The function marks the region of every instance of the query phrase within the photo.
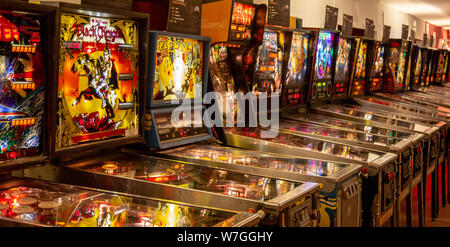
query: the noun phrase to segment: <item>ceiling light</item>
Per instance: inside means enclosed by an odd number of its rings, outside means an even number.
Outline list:
[[[443,13],[441,9],[438,8],[428,4],[424,4],[404,3],[388,3],[388,5],[396,9],[406,13],[413,14],[432,14]]]

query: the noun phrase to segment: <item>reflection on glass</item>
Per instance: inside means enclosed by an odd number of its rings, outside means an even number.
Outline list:
[[[177,227],[212,226],[233,216],[233,213],[191,207],[168,203],[94,192],[61,185],[53,185],[36,182],[28,182],[20,186],[8,188],[0,191],[0,218],[11,219],[43,225],[71,227]]]
[[[370,133],[378,135],[398,138],[403,139],[408,139],[412,135],[406,132],[401,132],[394,130],[383,128],[376,127],[371,125],[339,119],[335,119],[322,116],[311,115],[306,117],[299,115],[295,115],[294,118],[306,121],[309,121],[323,125],[331,127],[337,127],[342,128],[348,130],[362,131],[366,133]]]
[[[231,172],[213,168],[185,164],[178,162],[163,160],[155,158],[143,157],[128,157],[118,158],[110,162],[88,165],[80,168],[84,170],[110,174],[149,181],[150,182],[163,183],[181,187],[205,191],[213,192],[230,196],[262,201],[270,200],[294,189],[297,184],[290,182],[257,176]],[[107,171],[104,166],[113,163],[117,168],[113,171]],[[207,157],[202,158],[207,160]]]
[[[329,128],[322,126],[310,124],[303,123],[296,121],[285,120],[280,122],[280,129],[283,129],[292,131],[296,131],[305,133],[318,135],[327,136],[339,138],[347,140],[365,142],[372,143],[383,143],[384,145],[388,145],[395,144],[399,140],[394,138],[387,138],[387,136],[382,136],[370,134],[369,135],[370,131],[366,128],[364,130],[365,133]]]
[[[381,157],[380,153],[374,153],[371,156],[371,152],[362,149],[341,144],[334,143],[323,141],[286,133],[280,132],[277,137],[270,139],[264,139],[264,140],[287,145],[311,151],[323,153],[349,159],[361,161],[366,161],[373,160],[373,157]],[[261,139],[260,135],[261,129],[255,129],[251,130],[247,128],[234,128],[227,131],[232,134],[236,134],[258,139]]]
[[[335,105],[331,105],[322,108],[322,110],[325,110],[340,114],[349,115],[357,118],[361,118],[365,120],[370,120],[375,122],[379,122],[384,124],[388,124],[411,129],[415,126],[413,122],[409,122],[408,118],[399,116],[394,114],[382,113],[378,112],[375,114],[370,111],[366,110],[358,110],[361,109],[357,107],[349,108]],[[375,112],[375,109],[372,110]]]
[[[164,151],[162,153],[170,155],[192,159],[220,162],[228,164],[242,165],[263,168],[271,169],[303,174],[318,176],[331,176],[345,167],[345,165],[315,160],[310,160],[279,156],[246,150],[245,151],[234,149],[224,148],[212,146],[196,145],[193,146],[185,147]]]

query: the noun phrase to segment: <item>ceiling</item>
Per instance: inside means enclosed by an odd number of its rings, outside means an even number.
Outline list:
[[[429,22],[434,25],[445,27],[450,27],[450,0],[382,0],[384,3],[401,11],[418,17],[424,20]]]

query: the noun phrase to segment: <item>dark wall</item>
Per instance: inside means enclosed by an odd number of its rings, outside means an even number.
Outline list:
[[[169,8],[169,0],[133,0],[132,9],[133,11],[147,13],[150,15],[149,28],[150,30],[154,30],[165,31],[167,27],[167,23]]]

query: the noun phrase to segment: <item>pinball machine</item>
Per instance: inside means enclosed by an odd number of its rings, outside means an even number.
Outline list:
[[[96,179],[101,175],[76,170],[70,163],[86,162],[94,158],[103,160],[101,167],[110,173],[118,159],[108,160],[111,154],[120,154],[119,144],[143,141],[143,133],[139,117],[144,107],[139,108],[145,101],[145,85],[146,71],[147,34],[148,16],[125,11],[115,11],[84,6],[64,4],[51,12],[45,7],[28,7],[32,10],[44,8],[34,14],[20,11],[11,15],[2,13],[2,18],[14,16],[20,23],[28,24],[29,28],[19,32],[25,50],[31,49],[36,54],[50,52],[52,46],[55,52],[51,61],[59,61],[59,70],[49,66],[40,70],[49,74],[35,74],[33,63],[16,68],[25,78],[18,77],[17,81],[22,81],[24,85],[15,97],[33,95],[33,90],[40,89],[34,96],[42,101],[41,107],[29,108],[41,114],[27,113],[40,126],[32,127],[28,120],[23,122],[31,130],[40,130],[50,144],[47,148],[42,144],[42,153],[49,153],[49,164],[8,172],[0,184],[1,220],[4,225],[59,226],[253,226],[259,223],[259,216],[251,213],[219,209],[180,202],[173,198],[163,199],[156,197],[146,198],[137,194],[133,195],[131,189],[121,187],[116,190],[108,190],[108,178],[102,182]],[[25,62],[44,59],[21,50],[19,58]],[[54,40],[50,39],[53,32],[47,31],[48,36],[39,41],[39,34],[55,23],[61,24],[55,28]],[[51,21],[38,14],[46,11],[54,17]],[[35,43],[25,46],[28,37],[34,37]],[[132,160],[131,155],[121,153],[124,160]],[[36,144],[36,137],[27,139],[30,145]],[[46,127],[42,123],[47,116],[51,119]],[[41,76],[39,81],[38,75],[49,78],[47,86]],[[44,95],[45,90],[53,86],[54,90]],[[32,18],[43,18],[31,25]],[[20,5],[14,2],[14,8],[20,10]],[[57,50],[54,44],[60,44]]]
[[[343,106],[320,104],[316,106],[313,105],[309,115],[301,114],[290,114],[288,118],[310,122],[331,127],[335,126],[341,129],[358,129],[366,132],[381,131],[386,134],[390,132],[391,136],[387,136],[390,138],[394,137],[394,143],[403,147],[399,150],[391,149],[391,151],[400,155],[399,160],[403,169],[398,169],[398,179],[400,195],[399,199],[411,199],[408,195],[409,187],[409,181],[414,180],[416,184],[420,182],[419,176],[421,169],[421,153],[420,149],[423,136],[405,128],[387,125],[385,122],[369,121],[373,113],[359,113],[357,117],[352,115],[356,109],[348,108],[344,106],[349,103],[345,96],[340,99],[335,96],[334,102]],[[359,38],[359,42],[363,44],[356,53],[354,59],[355,69],[354,67],[351,83],[354,84],[358,83],[358,85],[350,85],[348,91],[349,95],[354,97],[365,93],[366,87],[363,83],[372,83],[380,89],[382,85],[384,54],[384,44],[361,38]],[[357,61],[368,58],[370,62],[373,59],[375,67],[369,62],[363,67],[364,63]],[[412,170],[412,160],[415,160],[414,171],[415,179],[411,179],[410,170]],[[375,80],[367,82],[367,76],[371,75],[375,74]],[[403,140],[391,135],[395,133],[410,140]],[[384,145],[393,147],[392,143],[390,144],[384,141]],[[408,215],[407,220],[410,225],[410,218]],[[362,72],[366,70],[368,71],[366,75]],[[367,52],[367,48],[372,51]],[[335,111],[339,114],[331,113]],[[415,148],[411,149],[412,144]],[[361,42],[361,40],[366,40],[365,42]],[[369,42],[369,47],[366,46]]]
[[[53,64],[52,57],[52,48],[49,44],[53,37],[47,26],[54,22],[55,9],[21,4],[16,7],[10,2],[4,2],[0,14],[0,77],[0,170],[6,170],[37,163],[41,163],[48,159],[49,153],[49,137],[47,129],[43,127],[49,122],[47,96],[50,92],[52,76],[51,68]],[[48,68],[43,66],[43,60],[49,60]],[[49,37],[41,34],[45,32],[49,32]]]
[[[204,105],[195,100],[203,97],[208,80],[208,68],[210,56],[213,52],[209,50],[210,43],[209,38],[162,32],[151,32],[150,39],[156,45],[152,45],[150,68],[155,72],[150,77],[151,84],[150,92],[151,98],[148,103],[148,112],[153,120],[151,129],[147,133],[147,144],[154,152],[144,151],[135,153],[146,156],[152,155],[157,156],[167,149],[182,146],[194,150],[204,149],[201,145],[210,144],[214,142],[211,130],[208,124],[204,124],[202,116]],[[226,181],[220,182],[224,185],[214,185],[215,190],[207,188],[218,178],[209,177],[207,170],[212,168],[198,166],[198,162],[191,162],[192,169],[196,170],[200,181],[205,181],[205,184],[199,186],[198,190],[213,191],[219,194],[223,190],[226,195],[233,196],[261,201],[265,206],[256,206],[243,202],[237,204],[228,199],[221,204],[219,199],[209,200],[203,200],[206,202],[213,202],[216,207],[236,207],[240,204],[248,209],[265,209],[266,217],[262,220],[262,224],[273,224],[283,226],[313,226],[314,212],[317,208],[315,194],[319,188],[318,184],[303,182],[297,182],[298,188],[293,192],[282,195],[284,203],[275,202],[265,193],[270,190],[264,187],[271,184],[277,188],[286,182],[266,175],[255,176],[254,186],[235,175],[230,177],[227,185]],[[164,60],[171,57],[171,52],[176,53],[179,48],[159,49],[169,40],[174,43],[180,43],[179,47],[188,46],[186,43],[204,40],[203,46],[197,45],[198,52],[193,52],[194,63],[186,67],[187,71],[183,73],[188,75],[192,73],[198,76],[198,80],[190,80],[190,77],[182,78],[180,84],[184,91],[172,94],[176,88],[167,88],[168,93],[164,98],[160,96],[161,89],[160,85],[164,85],[162,76],[167,74],[163,66]],[[184,162],[175,154],[165,162]],[[251,193],[260,185],[259,198],[252,198]],[[228,173],[233,174],[233,172],[222,170],[216,168],[212,170],[218,171],[224,176]],[[177,74],[174,70],[169,80],[175,81]],[[172,97],[185,101],[176,105]],[[215,156],[214,150],[205,150],[204,152]],[[196,188],[199,180],[188,188]],[[251,175],[238,172],[244,177],[252,177]],[[181,113],[177,113],[177,108],[186,109]],[[178,121],[173,114],[181,114]],[[196,82],[200,85],[193,86],[183,84],[192,84]],[[190,87],[197,91],[190,92]],[[163,54],[162,51],[168,51],[168,54]],[[220,146],[216,146],[220,154]],[[189,55],[179,56],[189,58]],[[238,192],[233,192],[235,186]],[[189,65],[188,61],[182,63]],[[293,206],[296,202],[299,206]]]
[[[371,118],[376,121],[383,121],[387,120],[392,121],[400,120],[405,127],[409,126],[408,122],[416,124],[415,131],[418,133],[425,130],[425,134],[432,138],[434,141],[427,141],[432,148],[424,150],[431,150],[431,159],[427,169],[429,175],[435,168],[435,161],[440,153],[443,158],[443,153],[439,151],[440,138],[446,130],[445,123],[438,119],[431,120],[419,114],[426,114],[434,118],[437,114],[425,110],[421,108],[399,103],[392,102],[375,94],[374,96],[370,96],[354,97],[354,102],[334,110],[338,114],[343,114],[346,119],[351,119],[356,115],[374,114]],[[408,42],[399,40],[391,40],[386,59],[386,66],[392,68],[385,71],[383,83],[388,85],[383,87],[382,91],[390,91],[399,92],[405,89],[404,83],[406,72],[402,67],[407,67],[406,62],[408,59]],[[411,167],[415,176],[417,182],[419,179],[420,169],[413,169],[415,167],[419,167],[420,159],[416,159],[416,165]],[[420,152],[418,147],[421,146],[416,142],[415,152]],[[371,82],[378,89],[377,85],[378,83]],[[425,161],[429,159],[426,152]],[[425,182],[426,175],[422,178]],[[370,92],[376,92],[375,88]],[[417,124],[423,125],[418,128]],[[327,113],[333,112],[333,110]]]
[[[293,120],[302,121],[305,127],[305,122],[319,126],[310,128],[323,131],[310,132],[316,134],[317,138],[326,139],[334,139],[338,142],[348,144],[357,144],[362,147],[380,151],[396,153],[400,160],[404,160],[408,164],[412,159],[413,155],[410,147],[412,142],[418,142],[422,135],[414,135],[395,131],[386,136],[389,132],[386,127],[382,128],[374,126],[361,124],[351,121],[344,121],[317,115],[313,113],[305,114],[291,112],[284,117]],[[347,86],[341,89],[341,94],[335,93],[332,101],[338,103],[346,99],[348,94],[354,95],[362,95],[365,91],[366,77],[372,74],[369,60],[370,61],[374,55],[371,51],[373,51],[376,44],[376,52],[381,56],[381,63],[378,56],[377,62],[378,69],[383,66],[383,60],[384,47],[377,44],[373,40],[355,37],[355,51],[352,59],[348,58],[343,61],[350,65],[354,60],[352,69],[347,78]],[[398,174],[403,173],[401,178],[399,177],[397,181],[403,187],[409,188],[407,184],[409,180],[409,168],[404,167],[403,172],[398,172]],[[335,80],[341,76],[338,68],[336,68],[336,74],[334,75],[336,87],[343,82]],[[306,127],[294,129],[306,133]],[[379,133],[371,134],[372,130],[376,130]],[[321,103],[317,104],[312,107],[320,107]],[[417,169],[420,170],[420,161],[417,165]],[[407,194],[406,189],[402,195]]]

